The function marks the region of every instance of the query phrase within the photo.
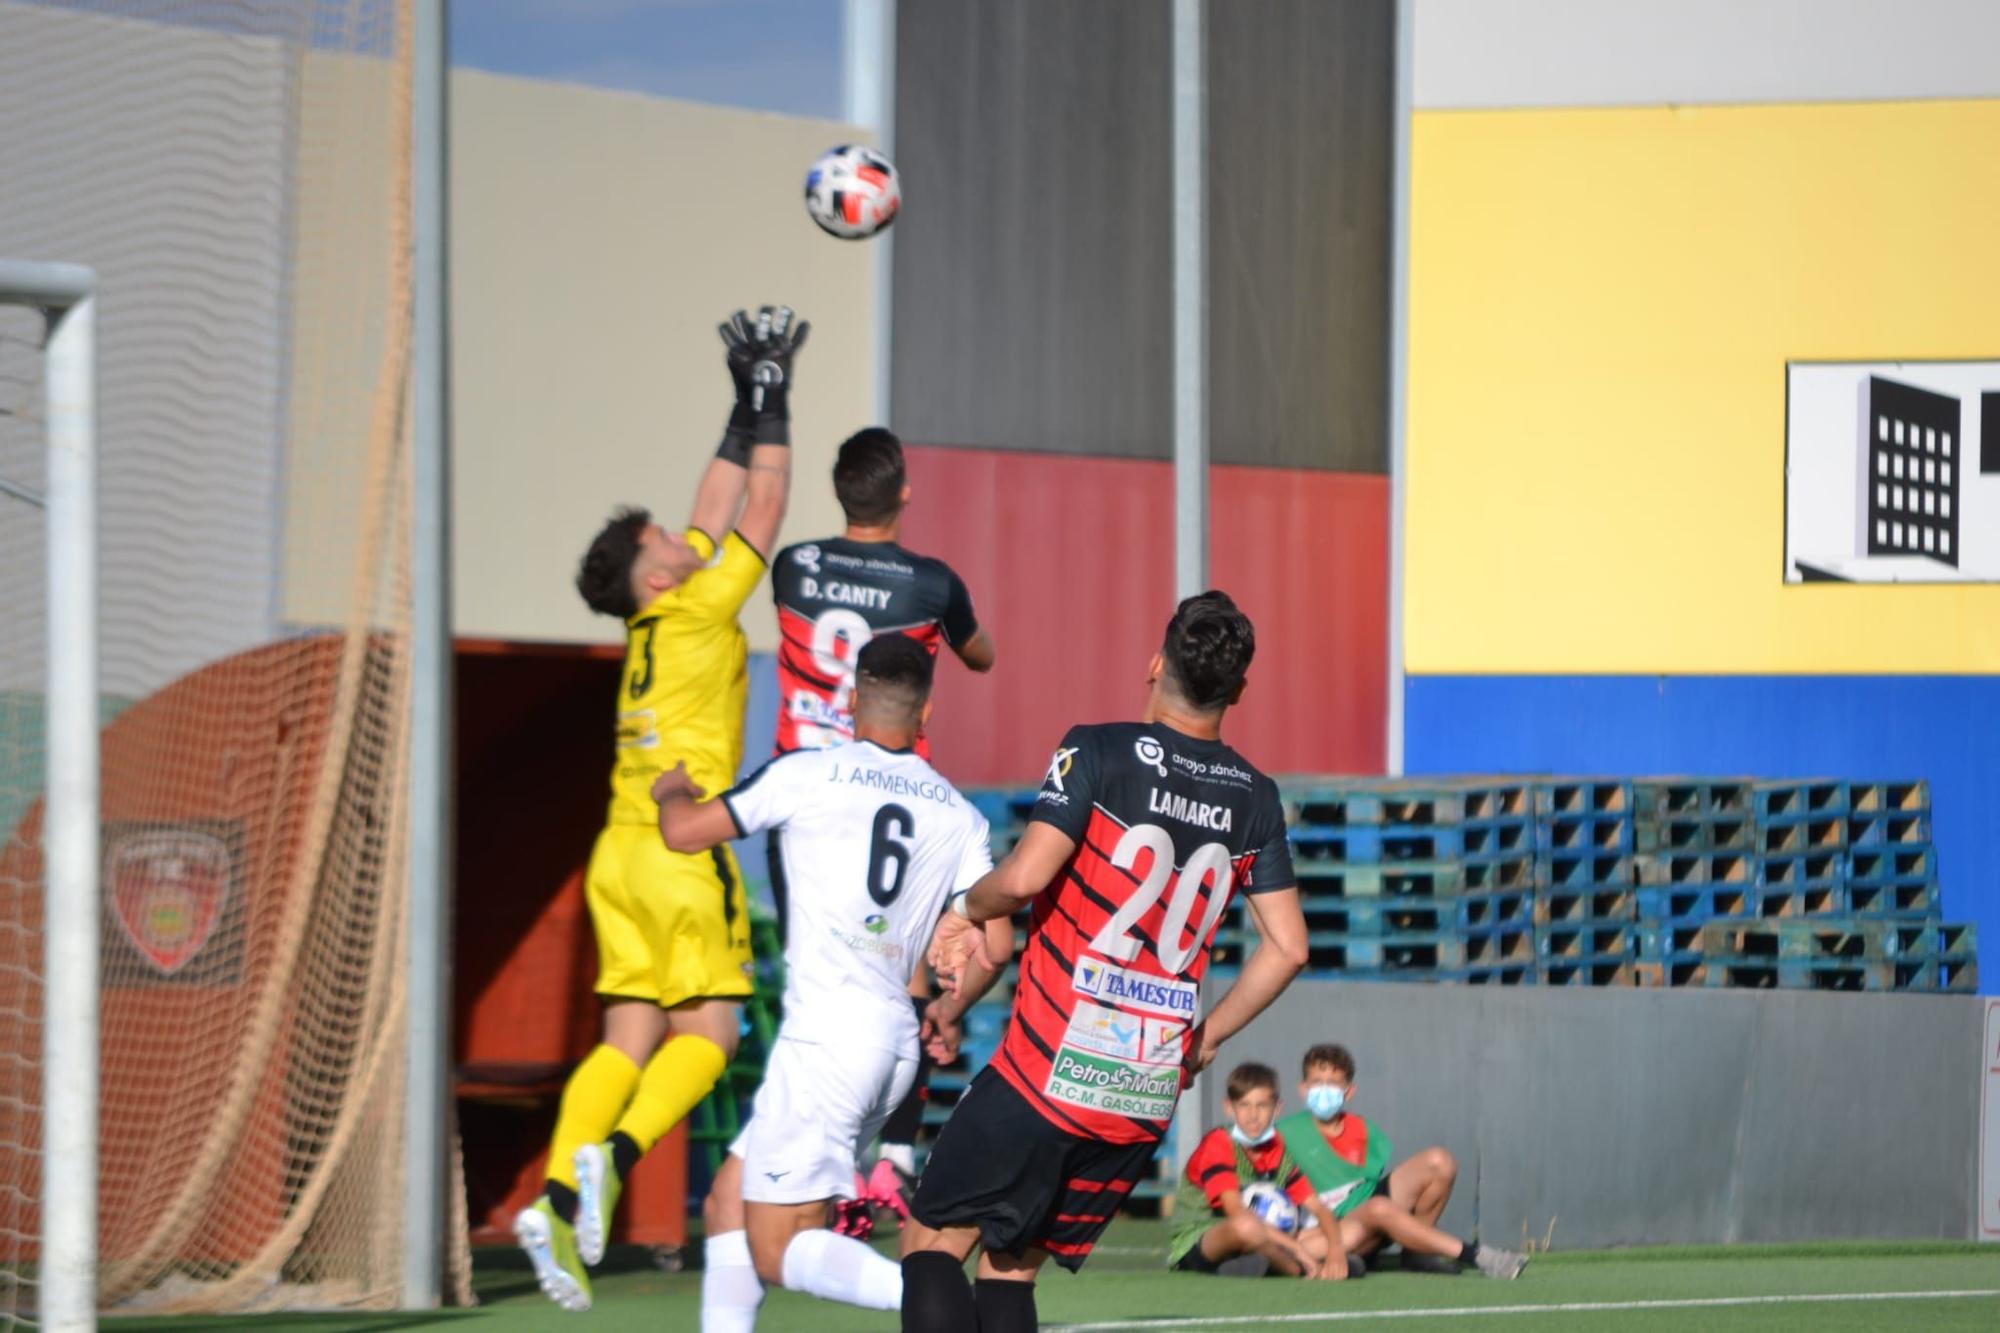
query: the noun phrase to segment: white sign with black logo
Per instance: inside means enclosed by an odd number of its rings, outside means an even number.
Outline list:
[[[1799,362],[1788,363],[1784,577],[1787,582],[1952,583],[2000,581],[2000,360],[1979,361]]]

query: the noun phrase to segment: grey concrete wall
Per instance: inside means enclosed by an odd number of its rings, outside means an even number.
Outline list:
[[[1393,116],[1394,5],[1391,0],[1232,0],[1209,6],[1209,112],[1211,456],[1219,462],[1380,473],[1387,471],[1387,400]]]
[[[1135,457],[1166,458],[1171,446],[1170,10],[1165,0],[1104,4],[1051,0],[959,0],[897,6],[896,156],[905,187],[905,210],[895,226],[893,425],[912,441]]]
[[[2000,5],[1988,0],[1506,0],[1416,0],[1414,100],[1419,109],[1870,100],[2000,96]]]
[[[1171,10],[1166,0],[968,0],[898,8],[896,153],[909,204],[896,229],[894,425],[921,442],[1158,459],[1171,454]],[[1385,470],[1393,18],[1392,0],[1231,0],[1208,7],[1211,455],[1216,462],[1377,471]]]
[[[1299,1056],[1313,1041],[1341,1041],[1357,1059],[1355,1109],[1390,1136],[1400,1160],[1419,1148],[1440,1144],[1460,1159],[1461,1180],[1441,1224],[1455,1233],[1510,1246],[1553,1229],[1557,1247],[1856,1238],[1969,1238],[1974,1230],[1982,1012],[1977,998],[1792,992],[1588,990],[1310,982],[1296,985],[1227,1048],[1200,1092],[1205,1124],[1218,1123],[1223,1075],[1238,1061],[1258,1058],[1279,1068],[1288,1103],[1295,1108]]]

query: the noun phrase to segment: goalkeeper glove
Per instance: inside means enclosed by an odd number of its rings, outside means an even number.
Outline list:
[[[753,388],[752,403],[756,411],[755,436],[757,443],[789,445],[789,398],[793,374],[793,358],[806,341],[811,324],[795,318],[790,307],[761,307],[753,329],[755,359],[752,369]]]
[[[753,371],[757,356],[753,329],[745,312],[740,309],[717,327],[726,350],[726,364],[735,388],[736,398],[723,438],[716,451],[717,457],[747,468],[755,440],[757,420],[755,379]]]

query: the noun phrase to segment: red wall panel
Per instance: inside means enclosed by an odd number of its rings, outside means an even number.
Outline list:
[[[1226,721],[1227,739],[1262,768],[1273,773],[1380,773],[1384,762],[1387,693],[1388,483],[1386,476],[1218,465],[1211,470],[1211,582],[1233,595],[1258,628],[1258,651],[1243,702]]]
[[[1027,782],[1039,775],[1064,728],[1074,723],[1135,716],[1145,699],[1144,670],[1173,606],[1172,468],[1160,462],[953,448],[910,447],[912,498],[903,538],[912,549],[945,558],[964,577],[1000,655],[994,673],[980,678],[947,663],[940,671],[932,748],[941,771],[963,784]],[[1251,760],[1272,772],[1380,771],[1386,694],[1387,481],[1381,476],[1218,466],[1212,470],[1212,582],[1234,595],[1258,625],[1259,651],[1243,706],[1231,715],[1226,734]]]

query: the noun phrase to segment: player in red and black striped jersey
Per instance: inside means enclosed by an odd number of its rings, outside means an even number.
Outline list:
[[[1000,864],[956,901],[931,956],[941,978],[951,979],[982,946],[977,924],[1034,904],[1007,1036],[992,1064],[975,1079],[937,1140],[912,1205],[917,1230],[905,1255],[904,1329],[1005,1331],[1035,1327],[1032,1282],[1047,1258],[1075,1271],[1155,1153],[1186,1082],[1212,1062],[1220,1045],[1276,998],[1306,960],[1306,934],[1275,784],[1219,739],[1223,713],[1240,698],[1254,647],[1253,627],[1225,593],[1209,592],[1180,603],[1149,669],[1151,694],[1141,722],[1072,727],[1056,750],[1023,838]],[[1245,894],[1261,940],[1233,985],[1204,1017],[1197,1014],[1198,992],[1217,922],[1237,891]],[[962,1265],[976,1241],[983,1249],[976,1288],[967,1287]]]
[[[853,739],[854,662],[861,648],[876,634],[898,632],[913,638],[934,654],[946,643],[972,671],[987,672],[994,664],[993,642],[978,624],[964,582],[942,560],[910,552],[899,544],[901,515],[911,496],[900,441],[887,429],[869,428],[856,433],[839,447],[833,482],[848,525],[840,537],[789,546],[772,563],[772,581],[781,634],[777,665],[780,697],[776,733],[776,753],[830,747]],[[920,737],[917,753],[928,758],[927,746]]]
[[[772,586],[779,619],[777,753],[833,747],[852,740],[855,663],[862,648],[876,635],[901,632],[935,655],[944,644],[972,671],[989,672],[996,660],[992,638],[979,626],[963,580],[941,560],[913,553],[899,544],[901,518],[911,496],[901,442],[887,429],[867,427],[842,443],[833,468],[834,489],[847,523],[842,536],[789,546],[772,563]],[[927,1054],[907,1096],[882,1129],[882,1154],[866,1183],[866,1201],[904,1212],[931,1065]],[[767,837],[767,865],[782,941],[786,932],[789,876],[782,831],[774,830]],[[919,967],[910,989],[919,1017],[930,996],[928,973]],[[916,753],[928,759],[928,743],[918,734]]]

